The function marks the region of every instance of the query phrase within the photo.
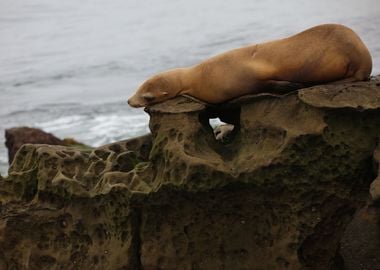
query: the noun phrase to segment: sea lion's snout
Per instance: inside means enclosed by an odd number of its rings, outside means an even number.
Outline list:
[[[133,97],[132,97],[127,100],[129,101],[127,101],[130,106],[136,108],[143,107],[143,105],[141,105],[138,101],[137,103]]]

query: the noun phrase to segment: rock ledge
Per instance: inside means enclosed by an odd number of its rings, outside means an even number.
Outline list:
[[[281,96],[270,95],[246,96],[219,106],[209,106],[184,97],[180,97],[145,109],[150,116],[151,134],[89,150],[81,150],[71,147],[26,144],[18,151],[7,178],[0,178],[0,269],[306,269],[357,269],[357,264],[372,270],[380,267],[380,259],[370,260],[356,250],[363,250],[363,242],[359,241],[361,228],[371,228],[366,237],[371,256],[379,250],[380,242],[373,235],[380,233],[376,202],[380,197],[379,183],[380,89],[380,75],[370,81],[343,85],[316,86]],[[214,116],[237,127],[230,144],[222,144],[215,140],[209,122]],[[371,219],[364,222],[361,218],[369,215]]]

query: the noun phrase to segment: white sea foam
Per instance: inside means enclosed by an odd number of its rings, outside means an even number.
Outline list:
[[[66,116],[45,122],[36,123],[35,126],[49,132],[53,133],[62,138],[69,137],[73,137],[77,140],[92,146],[99,146],[119,139],[135,137],[149,132],[148,125],[148,117],[146,114],[130,115],[104,114],[106,115],[80,115]]]

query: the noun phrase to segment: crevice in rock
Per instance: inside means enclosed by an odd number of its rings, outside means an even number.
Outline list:
[[[236,156],[240,147],[239,140],[240,129],[241,125],[240,122],[241,106],[234,104],[228,106],[226,105],[208,107],[203,111],[199,114],[198,118],[203,128],[203,133],[199,135],[204,135],[204,138],[199,138],[199,141],[202,141],[208,146],[204,149],[209,149],[218,154],[222,160],[227,161],[233,160]],[[224,135],[225,137],[221,140],[216,138],[215,130],[213,128],[210,124],[210,119],[214,119],[218,117],[221,122],[228,124],[227,129],[226,133]],[[233,130],[230,129],[231,125],[233,125]],[[222,127],[220,126],[215,128]]]
[[[38,191],[38,189],[37,184],[38,186],[37,177],[37,171],[33,171],[31,174],[31,181],[28,182],[27,185],[24,190],[23,198],[27,201],[31,201],[36,195]]]
[[[129,261],[128,269],[140,270],[144,268],[142,268],[141,259],[141,239],[140,232],[141,224],[142,216],[141,218],[142,212],[142,211],[140,207],[132,207],[131,210],[130,214],[131,220],[131,238],[132,236],[131,243],[130,253],[126,256],[131,259]]]
[[[214,135],[213,130],[210,124],[210,119],[218,118],[221,122],[229,124],[234,126],[232,131],[229,134],[229,139],[223,143],[228,144],[233,142],[236,136],[240,130],[240,114],[241,110],[240,106],[234,105],[236,106],[223,106],[207,107],[204,111],[199,114],[199,120],[203,127],[210,130]]]
[[[317,225],[313,233],[310,234],[301,244],[298,250],[298,257],[300,262],[306,267],[312,267],[319,265],[317,269],[340,269],[341,263],[339,263],[339,258],[335,256],[331,258],[331,254],[336,254],[339,249],[339,242],[342,234],[345,227],[352,218],[355,211],[355,209],[344,201],[339,202],[336,198],[333,198],[334,203],[342,205],[336,211],[332,213],[324,220]]]

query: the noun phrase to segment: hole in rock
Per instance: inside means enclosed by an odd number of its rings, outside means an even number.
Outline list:
[[[222,106],[209,107],[199,116],[199,120],[201,124],[211,130],[215,139],[219,142],[223,144],[228,144],[232,142],[240,130],[240,113],[241,109],[240,106]]]

